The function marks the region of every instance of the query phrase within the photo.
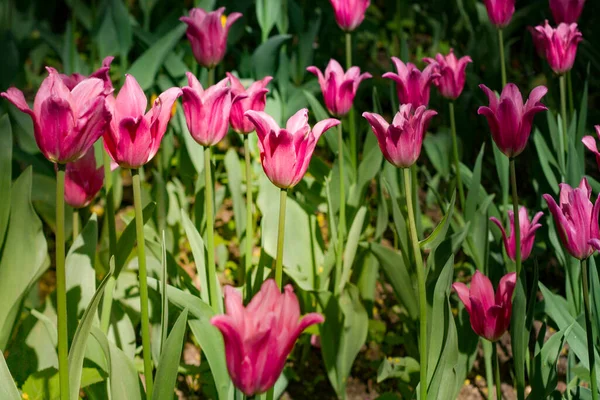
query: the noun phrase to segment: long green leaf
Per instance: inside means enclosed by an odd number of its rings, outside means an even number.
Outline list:
[[[244,198],[242,194],[242,173],[240,163],[240,159],[236,151],[232,148],[227,151],[224,160],[224,164],[227,172],[228,182],[228,188],[231,194],[233,205],[233,209],[235,221],[235,226],[236,234],[240,241],[242,240],[242,233],[245,232],[246,226],[246,209],[244,205]]]
[[[366,207],[362,206],[359,210],[355,217],[350,230],[349,231],[344,252],[344,257],[342,274],[338,289],[341,292],[348,281],[349,281],[358,246],[358,245],[367,211]]]
[[[158,368],[156,373],[154,390],[152,398],[154,400],[169,399],[173,397],[183,345],[188,313],[186,308],[180,315],[172,329],[170,334],[167,339],[160,360]]]
[[[115,278],[118,278],[136,242],[135,221],[135,216],[125,229],[119,239],[115,256],[115,269],[114,274]],[[156,204],[157,203],[151,202],[144,207],[143,214],[144,223],[146,223],[153,215]]]
[[[13,148],[12,130],[8,114],[5,114],[0,120],[0,193],[3,193],[0,197],[0,248],[3,244],[9,220],[11,201],[12,158],[12,146]]]
[[[12,377],[9,370],[3,355],[0,355],[0,398],[8,400],[20,400],[21,397]]]
[[[202,299],[205,303],[209,303],[208,282],[207,271],[205,265],[205,246],[201,236],[192,222],[187,215],[184,210],[181,210],[182,220],[182,224],[189,242],[195,262],[197,274],[200,280],[200,294]]]
[[[419,243],[422,248],[428,250],[432,250],[436,248],[441,242],[445,240],[452,216],[454,210],[454,206],[456,197],[456,192],[454,192],[452,196],[451,201],[449,205],[443,218],[430,235]]]

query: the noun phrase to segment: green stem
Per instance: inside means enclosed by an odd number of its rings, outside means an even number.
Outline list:
[[[352,66],[352,39],[351,34],[352,33],[348,32],[345,34],[346,44],[346,69],[350,69]]]
[[[280,289],[282,288],[282,283],[283,273],[282,269],[283,257],[285,224],[286,208],[287,193],[287,189],[281,189],[280,194],[280,199],[279,218],[278,227],[277,250],[276,262],[275,275],[275,279],[277,284]]]
[[[215,68],[210,68],[208,69],[207,84],[207,88],[215,84]]]
[[[569,105],[569,111],[570,111],[569,115],[572,116],[574,115],[574,103],[573,94],[572,77],[570,69],[567,73],[567,86]]]
[[[246,273],[251,270],[252,264],[253,234],[253,209],[252,186],[252,173],[251,158],[249,140],[249,135],[244,135],[245,166],[246,168],[246,244],[246,252],[244,269],[241,275],[242,277],[241,285],[243,285]]]
[[[214,201],[211,165],[211,151],[209,146],[205,146],[204,151],[205,192],[206,234],[207,257],[208,265],[207,271],[210,301],[212,308],[218,314],[220,309],[219,304],[220,300],[217,291],[217,282],[215,260],[214,231]]]
[[[512,194],[512,198],[514,218],[515,252],[515,262],[516,264],[517,280],[520,275],[521,271],[521,243],[519,209],[519,200],[516,181],[515,161],[512,157],[510,160],[510,173]]]
[[[460,163],[456,131],[455,117],[454,106],[454,102],[450,102],[449,105],[450,116],[451,130],[453,149],[453,154],[458,190],[459,194],[460,206],[464,208],[466,203],[465,198],[464,189],[462,183],[462,179],[460,171]]]
[[[78,209],[73,209],[72,224],[72,236],[74,242],[75,240],[79,234],[79,213]]]
[[[598,400],[598,392],[595,363],[595,350],[592,326],[591,317],[592,319],[589,296],[587,260],[581,260],[581,270],[585,311],[586,327],[588,350],[589,363],[590,367],[590,382],[593,400]]]
[[[484,351],[484,358],[486,379],[487,389],[488,391],[487,396],[488,400],[494,400],[494,392],[493,387],[494,383],[493,366],[492,368],[493,362],[492,363],[493,355],[493,343],[485,339],[481,339],[482,346]]]
[[[410,168],[403,168],[405,191],[410,234],[412,243],[416,266],[419,292],[420,326],[420,337],[419,341],[420,347],[420,400],[426,400],[427,396],[427,308],[426,297],[425,274],[424,266],[418,239],[415,218],[412,195],[411,174]]]
[[[564,150],[567,155],[568,151],[569,143],[568,140],[568,133],[567,129],[568,123],[567,124],[568,118],[567,114],[566,97],[566,79],[564,74],[559,77],[560,89],[561,113],[562,124],[563,136],[563,140]]]
[[[493,349],[494,353],[495,365],[495,369],[494,373],[496,390],[496,398],[497,400],[501,400],[502,398],[501,384],[500,375],[499,361],[497,344],[493,343],[494,348]]]
[[[65,188],[65,164],[57,164],[58,168],[57,175],[56,200],[56,286],[58,329],[58,350],[59,376],[61,400],[69,400],[69,376],[68,353],[68,332],[67,309],[66,281],[65,270],[65,233],[64,229],[65,219],[64,192]]]
[[[346,228],[346,205],[345,192],[344,155],[343,151],[344,147],[342,124],[338,125],[338,150],[339,172],[339,216],[337,238],[336,276],[335,288],[335,293],[338,294],[339,281],[341,277],[343,258],[344,241]]]
[[[133,185],[133,189],[135,213],[136,233],[138,256],[140,295],[141,325],[142,346],[144,370],[144,374],[146,385],[146,398],[152,398],[153,388],[153,374],[152,355],[150,337],[149,306],[145,250],[144,223],[142,207],[140,175],[138,169],[131,169]]]
[[[503,33],[502,29],[498,29],[499,52],[500,54],[501,73],[502,81],[502,87],[506,86],[507,82],[506,63],[505,59],[504,46]]]
[[[357,136],[355,120],[355,112],[354,107],[350,107],[348,118],[349,123],[350,141],[350,152],[353,169],[355,172],[357,169],[358,160],[357,141]],[[352,36],[350,32],[345,33],[346,45],[346,70],[350,69],[352,66]]]

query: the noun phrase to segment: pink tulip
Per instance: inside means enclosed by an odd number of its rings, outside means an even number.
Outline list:
[[[182,104],[188,129],[195,140],[203,146],[213,146],[222,140],[228,132],[230,115],[232,107],[232,100],[231,89],[227,86],[230,78],[226,78],[205,90],[200,83],[192,73],[187,72],[188,82],[188,86],[182,88],[183,93],[182,100]]]
[[[485,92],[489,99],[489,107],[481,106],[477,113],[486,117],[494,140],[499,149],[509,158],[513,158],[519,155],[525,148],[530,135],[534,116],[537,112],[548,110],[540,101],[543,96],[548,92],[546,86],[538,86],[532,90],[528,99],[524,105],[522,96],[516,85],[510,83],[505,86],[499,99],[495,93],[483,84],[479,87]]]
[[[103,80],[96,78],[84,79],[71,90],[65,85],[58,72],[51,67],[47,67],[49,75],[42,83],[35,97],[33,110],[30,109],[22,92],[13,87],[0,94],[12,103],[21,111],[29,114],[33,121],[35,139],[43,155],[52,162],[62,164],[74,161],[82,157],[98,138],[102,135],[110,120],[110,114],[105,103],[106,93]]]
[[[88,77],[84,75],[78,73],[74,73],[70,75],[60,74],[62,80],[69,90],[73,90],[75,86],[87,78],[97,78],[101,79],[104,83],[105,90],[107,95],[112,93],[114,89],[109,74],[110,66],[114,58],[115,57],[109,56],[103,60],[102,66]]]
[[[231,83],[231,92],[233,98],[229,120],[233,130],[241,134],[247,134],[254,131],[254,126],[248,118],[244,114],[247,110],[264,111],[266,104],[266,95],[269,91],[266,87],[273,78],[268,76],[258,81],[253,82],[246,90],[239,79],[232,74],[226,73]]]
[[[540,25],[531,30],[534,42],[539,53],[543,55],[548,62],[551,68],[555,73],[560,75],[565,73],[572,69],[576,55],[578,44],[583,40],[581,32],[577,28],[577,23],[567,24],[563,23],[559,24],[557,28],[552,28],[546,19],[544,26]]]
[[[213,68],[223,60],[227,46],[227,38],[229,30],[235,21],[242,17],[241,13],[234,12],[228,16],[223,15],[226,8],[222,7],[214,11],[208,12],[200,8],[191,8],[189,17],[181,17],[180,20],[188,25],[186,33],[192,47],[192,51],[198,63],[203,66],[209,68]]]
[[[526,207],[519,207],[519,213],[521,260],[524,261],[529,257],[533,248],[535,237],[535,231],[542,226],[538,223],[544,212],[538,212],[530,222]],[[507,254],[511,260],[515,261],[516,244],[514,219],[514,213],[512,210],[508,210],[510,228],[508,237],[502,224],[496,217],[491,217],[490,220],[498,226],[502,233],[505,249]]]
[[[162,93],[155,101],[151,109],[146,113],[147,99],[142,89],[132,75],[126,75],[125,84],[119,92],[116,99],[112,96],[107,97],[107,104],[113,115],[110,127],[104,135],[105,148],[115,162],[124,168],[137,169],[150,161],[157,154],[171,116],[172,105],[181,94],[181,88],[171,88]]]
[[[425,106],[420,106],[415,110],[411,104],[403,104],[390,125],[384,118],[377,114],[364,112],[363,117],[367,119],[373,131],[376,136],[381,150],[385,158],[393,165],[400,168],[407,168],[413,165],[417,160],[421,152],[422,144],[430,119],[438,113],[432,110],[427,110]]]
[[[282,189],[293,187],[301,181],[307,170],[318,139],[324,132],[340,123],[337,119],[327,119],[319,122],[311,129],[308,123],[308,109],[301,109],[287,121],[286,127],[282,129],[272,117],[263,112],[249,110],[245,114],[255,126],[259,141],[260,156],[264,172],[273,184]]]
[[[383,74],[383,78],[393,79],[396,83],[397,92],[400,104],[412,104],[415,108],[422,105],[427,106],[429,102],[430,92],[430,83],[440,76],[435,70],[435,65],[427,65],[422,72],[411,63],[404,64],[399,58],[391,57],[398,73],[388,72]]]
[[[354,30],[364,21],[365,13],[370,4],[370,0],[330,0],[335,14],[335,18],[338,25],[343,31],[350,32]]]
[[[88,206],[102,188],[104,179],[104,170],[102,165],[98,168],[96,162],[94,147],[90,148],[83,157],[76,161],[66,165],[65,176],[65,202],[74,208],[82,208]]]
[[[515,0],[484,0],[488,15],[491,23],[498,28],[503,28],[507,26],[510,22],[513,15],[515,11]]]
[[[577,22],[578,19],[581,15],[585,0],[549,0],[550,8],[555,21],[557,24],[564,23],[568,24]]]
[[[433,81],[443,97],[453,100],[457,99],[462,92],[465,84],[466,78],[465,70],[468,64],[472,62],[472,60],[469,56],[465,56],[459,59],[458,60],[455,55],[452,48],[446,57],[441,54],[437,54],[435,59],[429,58],[425,58],[424,61],[435,66],[435,71],[440,76]]]
[[[587,148],[595,154],[598,167],[600,168],[600,151],[599,151],[595,140],[593,136],[587,135],[582,140],[582,141]],[[595,128],[597,136],[600,138],[600,125],[596,125]]]
[[[555,222],[558,233],[564,247],[572,256],[580,260],[586,259],[594,253],[594,247],[598,248],[600,243],[600,235],[598,221],[598,217],[600,209],[600,197],[593,205],[590,199],[592,192],[591,188],[586,178],[584,177],[577,188],[571,188],[567,183],[561,183],[560,187],[559,204],[557,204],[552,196],[548,194],[543,195]]]
[[[373,77],[368,73],[360,74],[360,67],[351,67],[346,73],[336,60],[331,59],[325,71],[325,77],[319,69],[313,66],[308,67],[307,70],[317,76],[325,102],[325,104],[330,113],[338,117],[342,117],[347,114],[352,106],[358,87],[362,80]]]
[[[454,283],[452,286],[463,303],[470,317],[471,327],[476,334],[492,342],[499,340],[502,335],[506,332],[510,323],[512,310],[512,296],[516,283],[517,277],[515,272],[508,273],[500,280],[496,295],[490,280],[484,275],[477,270],[472,278],[470,289],[463,283]]]
[[[318,313],[310,313],[301,318],[298,300],[291,285],[287,285],[283,293],[280,292],[274,280],[270,279],[263,283],[260,291],[253,297],[248,306],[244,307],[241,293],[229,285],[224,288],[226,314],[213,317],[210,323],[220,330],[224,338],[227,366],[231,378],[235,386],[248,396],[265,392],[273,386],[279,377],[285,365],[286,360],[299,336],[307,327],[324,322],[323,316]]]

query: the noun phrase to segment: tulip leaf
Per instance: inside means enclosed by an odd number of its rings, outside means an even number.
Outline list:
[[[3,193],[0,197],[0,247],[4,240],[9,220],[11,203],[12,155],[13,141],[12,130],[8,114],[5,114],[0,120],[0,193]]]
[[[240,159],[236,151],[232,148],[230,148],[225,155],[224,162],[227,173],[228,181],[228,188],[232,198],[235,224],[236,234],[240,241],[246,237],[242,238],[242,233],[244,233],[246,229],[246,209],[244,205],[244,198],[242,194],[242,172],[240,164]]]
[[[565,330],[561,330],[551,336],[546,342],[541,349],[537,348],[532,363],[533,376],[531,378],[531,392],[528,396],[528,399],[546,399],[556,387],[558,381],[557,366],[558,359],[564,343],[565,337],[569,336],[573,325],[569,325]]]
[[[120,49],[120,55],[121,59],[126,59],[129,51],[132,46],[133,38],[129,12],[124,0],[110,0],[110,6],[111,14],[114,24]]]
[[[21,397],[12,377],[5,360],[3,355],[0,355],[0,398],[8,400],[20,400]]]
[[[533,140],[535,145],[542,170],[547,181],[554,194],[558,194],[559,185],[555,174],[552,169],[552,165],[553,166],[558,169],[558,165],[554,156],[550,150],[540,131],[536,128],[533,135]]]
[[[183,345],[185,335],[188,310],[185,308],[176,321],[164,345],[164,351],[162,352],[155,377],[155,382],[154,391],[152,397],[153,400],[168,399],[173,397]]]
[[[513,350],[516,386],[518,391],[524,391],[525,387],[525,360],[529,336],[530,333],[526,326],[527,296],[525,286],[525,275],[523,272],[518,280],[513,298],[513,302],[511,320],[511,327],[510,332]]]
[[[466,201],[466,204],[464,208],[464,217],[465,221],[471,221],[475,214],[479,200],[480,196],[480,192],[479,190],[481,181],[482,165],[483,158],[485,147],[485,143],[481,149],[477,157],[475,165],[473,170],[473,174],[469,184],[469,190]],[[496,160],[496,164],[498,167],[498,160]],[[498,171],[499,174],[504,172]]]
[[[356,254],[360,237],[367,212],[366,206],[361,207],[356,215],[349,232],[345,246],[344,252],[342,274],[338,289],[340,293],[346,284],[350,279],[352,268]]]
[[[389,357],[384,359],[378,370],[377,377],[377,382],[379,383],[390,378],[395,378],[406,384],[410,384],[414,387],[418,383],[420,367],[418,361],[411,357]]]
[[[394,194],[391,184],[386,178],[382,178],[387,191],[390,195],[390,199],[392,206],[392,214],[397,236],[399,241],[399,246],[403,260],[404,258],[405,265],[411,265],[412,256],[410,250],[408,242],[408,232],[405,218],[398,205],[399,199]]]
[[[59,376],[58,371],[54,368],[48,368],[36,372],[28,377],[22,387],[23,397],[30,400],[46,400],[48,399],[55,400],[60,398]],[[103,381],[105,377],[98,368],[82,368],[81,375],[81,388],[86,388],[92,385]]]
[[[276,22],[279,18],[282,7],[280,0],[256,0],[256,14],[259,25],[261,29],[262,35],[262,42],[266,42],[268,38],[269,34],[273,28]]]
[[[203,239],[196,229],[194,225],[182,208],[181,212],[182,218],[182,224],[189,242],[193,254],[196,267],[196,271],[200,281],[200,295],[203,301],[208,304],[209,303],[208,282],[207,270],[205,264],[205,245]]]
[[[255,79],[261,79],[266,76],[271,76],[275,75],[277,62],[279,57],[279,50],[282,45],[292,37],[292,35],[286,34],[282,34],[273,36],[259,46],[254,52],[252,56],[252,63]]]
[[[115,256],[115,269],[114,274],[115,278],[118,278],[136,242],[136,235],[135,216],[124,230],[119,239]],[[144,207],[143,212],[143,219],[145,224],[152,216],[157,203],[151,202]]]
[[[456,198],[456,191],[454,191],[452,195],[451,201],[446,211],[445,215],[430,235],[419,243],[422,249],[427,250],[432,250],[436,248],[445,238],[448,230],[454,209],[454,206]]]

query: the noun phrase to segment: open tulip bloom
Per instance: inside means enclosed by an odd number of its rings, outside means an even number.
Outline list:
[[[531,30],[534,42],[539,54],[542,54],[547,61],[551,68],[556,74],[561,75],[572,69],[576,56],[578,44],[583,40],[581,32],[577,28],[577,23],[568,24],[564,23],[560,23],[556,28],[552,28],[546,19],[544,25],[537,26]]]
[[[364,21],[365,13],[370,4],[370,0],[329,0],[334,10],[336,22],[343,31],[350,32],[354,30]]]
[[[549,0],[549,4],[554,20],[557,24],[564,23],[568,24],[577,22],[582,12],[585,0]]]
[[[389,72],[382,75],[383,78],[389,78],[396,82],[397,93],[400,104],[412,104],[415,108],[422,105],[427,106],[429,102],[430,94],[430,86],[433,81],[440,76],[435,71],[435,66],[430,64],[421,72],[414,64],[410,63],[406,64],[396,57],[392,57],[392,61],[396,67],[397,73]]]
[[[435,66],[435,72],[440,75],[432,81],[434,83],[443,97],[452,100],[456,100],[462,92],[465,85],[466,77],[465,69],[472,60],[469,56],[465,56],[458,59],[454,54],[453,49],[451,49],[449,54],[445,56],[441,54],[437,54],[435,58],[425,58],[424,61],[429,64]]]
[[[66,165],[65,174],[65,202],[74,208],[82,208],[88,206],[102,188],[104,181],[104,169],[102,165],[97,167],[94,148],[92,146],[83,157],[76,161]]]
[[[582,140],[583,144],[591,151],[595,154],[597,164],[600,170],[600,152],[598,149],[596,141],[593,136],[587,135]],[[600,138],[600,125],[596,125],[595,128],[597,136]]]
[[[513,15],[515,11],[515,0],[484,0],[488,15],[491,23],[498,28],[503,28],[507,26],[510,22]]]
[[[521,257],[522,261],[526,260],[530,255],[535,241],[535,233],[542,225],[538,223],[544,212],[538,212],[530,222],[526,207],[520,207],[519,212],[519,216],[521,244]],[[515,261],[516,247],[514,212],[511,210],[507,210],[510,224],[510,229],[507,235],[503,225],[497,218],[491,216],[490,220],[500,228],[503,238],[505,249],[507,254],[511,260]]]
[[[238,78],[231,73],[227,73],[231,86],[231,96],[233,97],[230,114],[229,121],[233,130],[241,134],[248,134],[254,131],[254,126],[247,116],[244,115],[245,112],[250,110],[259,111],[264,111],[266,104],[266,96],[269,91],[266,87],[273,78],[269,76],[254,82],[246,89]],[[187,79],[192,80],[193,75]]]

